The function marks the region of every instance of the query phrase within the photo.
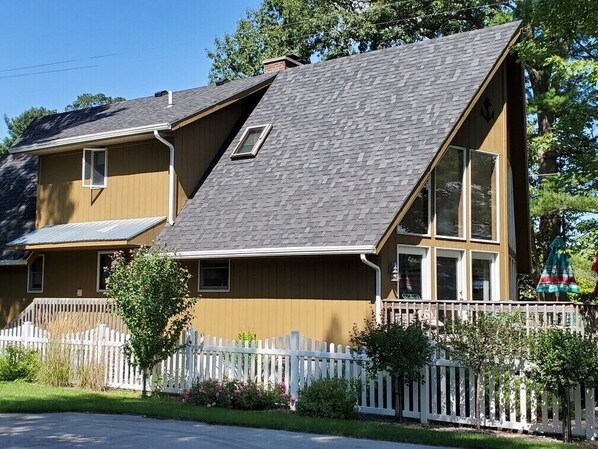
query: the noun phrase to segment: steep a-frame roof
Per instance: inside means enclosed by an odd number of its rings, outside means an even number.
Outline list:
[[[6,154],[0,157],[0,266],[7,265],[24,264],[27,253],[23,251],[13,251],[5,248],[6,243],[28,232],[33,231],[35,226],[36,206],[37,172],[38,163],[37,157],[28,155],[14,155]]]
[[[280,72],[229,147],[225,149],[193,197],[186,203],[174,226],[165,228],[157,242],[184,257],[218,257],[267,254],[300,254],[373,252],[406,200],[425,175],[437,153],[518,34],[518,22],[505,25],[295,68]],[[248,126],[270,124],[272,128],[255,158],[231,159],[230,155]]]
[[[120,102],[112,104],[45,116],[33,121],[10,149],[11,153],[49,150],[70,145],[121,137],[132,136],[175,128],[179,124],[215,107],[224,104],[267,85],[275,75],[266,74],[250,78],[227,82],[221,85],[213,85],[180,91],[173,93],[173,105],[168,107],[168,95],[157,97],[147,97]]]

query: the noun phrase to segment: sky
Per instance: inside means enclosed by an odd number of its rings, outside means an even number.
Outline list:
[[[61,112],[82,93],[103,93],[109,96],[120,96],[130,99],[153,95],[155,91],[187,89],[207,84],[210,63],[206,49],[213,48],[214,38],[234,31],[237,22],[248,9],[256,9],[261,0],[76,0],[45,1],[31,0],[4,0],[1,9],[3,21],[0,31],[0,116],[14,117],[32,106],[43,106]],[[4,120],[0,120],[0,140],[8,133]]]

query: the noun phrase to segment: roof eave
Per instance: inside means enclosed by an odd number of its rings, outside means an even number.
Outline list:
[[[27,260],[25,259],[20,259],[16,260],[0,260],[0,267],[3,266],[26,266],[27,264]]]
[[[135,136],[152,133],[154,130],[165,131],[171,129],[171,123],[158,123],[160,124],[145,125],[140,127],[136,127],[85,135],[60,139],[42,143],[22,146],[14,146],[9,149],[9,153],[14,154],[26,153],[37,154],[43,154],[64,151],[65,147],[124,137]]]
[[[223,250],[191,251],[180,251],[172,252],[168,255],[180,260],[203,259],[217,259],[240,258],[265,257],[304,256],[337,255],[346,255],[375,254],[375,246],[371,245],[362,245],[358,246],[348,246],[292,247],[266,248]]]

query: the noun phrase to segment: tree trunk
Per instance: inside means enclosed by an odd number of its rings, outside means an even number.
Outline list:
[[[395,417],[398,422],[403,422],[403,416],[402,397],[403,383],[398,375],[393,376],[393,380],[395,395]]]
[[[483,381],[482,373],[481,372],[476,375],[476,388],[475,407],[476,423],[476,427],[479,431],[481,428],[481,414],[480,399],[482,395]]]
[[[142,371],[142,397],[147,397],[147,380],[148,376],[147,371],[148,370],[144,369]]]
[[[563,406],[563,438],[566,443],[570,442],[571,436],[571,428],[570,405],[570,388],[565,386],[564,393],[562,396]]]

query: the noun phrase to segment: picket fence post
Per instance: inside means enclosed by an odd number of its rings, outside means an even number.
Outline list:
[[[430,368],[427,364],[422,369],[420,380],[419,390],[420,398],[420,422],[424,424],[428,424],[429,406],[429,380],[430,382],[429,369]]]
[[[23,346],[28,349],[33,328],[32,322],[28,321],[24,323],[23,324],[22,336]]]
[[[289,359],[290,363],[289,371],[289,382],[290,394],[294,399],[298,399],[299,387],[299,353],[300,335],[298,331],[292,331],[290,341],[290,355]],[[291,406],[292,411],[295,409],[294,402]]]
[[[191,346],[197,343],[192,339],[193,333],[192,328],[188,328],[186,335],[185,360],[185,372],[184,389],[186,390],[191,387],[192,378],[194,377],[194,373],[192,373],[192,368],[193,370],[195,364],[192,361],[192,350]]]
[[[105,324],[100,324],[98,328],[97,350],[96,353],[96,361],[97,363],[101,363],[102,361],[104,350],[105,339],[107,327]]]

